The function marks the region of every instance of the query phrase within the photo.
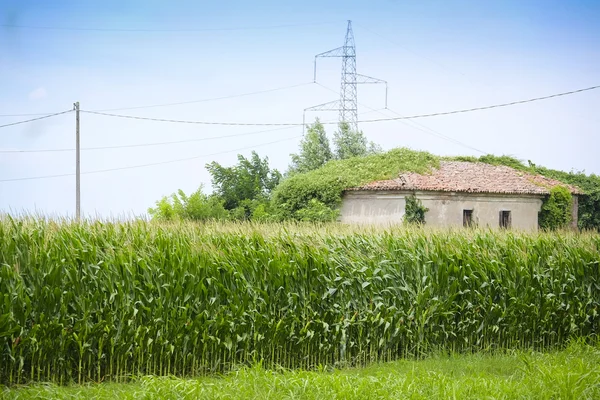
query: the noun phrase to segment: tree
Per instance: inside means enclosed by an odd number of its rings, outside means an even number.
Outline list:
[[[296,172],[301,173],[317,169],[333,158],[333,155],[330,146],[323,124],[317,119],[309,128],[307,132],[301,141],[299,154],[291,154],[292,162],[289,169],[292,173]]]
[[[372,141],[368,144],[367,155],[378,154],[380,154],[384,152],[382,146]]]
[[[228,219],[229,215],[228,211],[223,207],[222,201],[213,195],[207,195],[202,192],[202,185],[199,189],[188,196],[181,190],[167,197],[167,196],[156,202],[156,208],[148,208],[148,212],[153,219],[162,220],[174,220],[185,219],[199,221]]]
[[[216,162],[205,165],[212,177],[212,184],[215,189],[215,193],[223,202],[225,209],[230,210],[236,210],[236,215],[240,214],[240,207],[244,207],[246,219],[250,216],[253,210],[257,205],[268,201],[272,190],[277,186],[281,178],[281,174],[276,169],[270,170],[268,162],[268,158],[261,159],[257,153],[253,151],[250,160],[241,155],[238,155],[238,164],[231,167],[224,167]]]
[[[362,131],[355,131],[351,129],[349,124],[345,122],[339,124],[338,129],[334,134],[334,138],[333,140],[335,148],[336,158],[341,159],[345,159],[358,156],[364,156],[370,154],[380,153],[382,151],[380,146],[373,143],[368,143],[366,138]]]

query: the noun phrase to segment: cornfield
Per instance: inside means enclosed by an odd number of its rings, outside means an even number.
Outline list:
[[[77,382],[126,379],[137,374],[192,376],[224,371],[242,363],[308,369],[321,366],[356,365],[422,355],[435,349],[461,352],[515,348],[548,348],[562,345],[574,337],[593,337],[599,332],[600,278],[600,236],[589,234],[528,234],[479,230],[439,231],[400,228],[388,230],[306,225],[217,225],[85,222],[81,224],[0,217],[0,383],[12,384],[31,381]]]

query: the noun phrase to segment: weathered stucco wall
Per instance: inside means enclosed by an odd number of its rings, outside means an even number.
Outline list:
[[[436,192],[415,192],[417,198],[429,209],[425,217],[427,225],[437,227],[463,226],[463,210],[473,210],[472,216],[474,224],[481,227],[499,228],[501,211],[510,211],[511,217],[511,228],[523,230],[536,230],[538,226],[538,213],[541,208],[542,200],[539,196],[523,195],[498,195]],[[341,221],[348,223],[373,224],[384,225],[401,223],[405,212],[405,198],[411,192],[393,191],[349,191],[344,194],[341,210]]]
[[[405,199],[406,193],[396,192],[382,192],[366,191],[362,192],[356,191],[354,192],[348,192],[344,195],[340,215],[342,222],[349,223],[367,224],[386,225],[402,223],[403,218],[405,211]]]

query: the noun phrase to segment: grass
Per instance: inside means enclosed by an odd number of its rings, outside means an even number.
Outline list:
[[[452,399],[600,399],[600,347],[576,344],[564,350],[545,353],[527,352],[510,352],[501,354],[437,355],[421,361],[407,360],[378,364],[363,368],[316,372],[298,371],[270,371],[259,366],[244,368],[220,377],[209,377],[194,379],[143,376],[124,384],[109,383],[77,385],[63,387],[52,384],[41,384],[4,389],[0,394],[5,399],[239,399]]]

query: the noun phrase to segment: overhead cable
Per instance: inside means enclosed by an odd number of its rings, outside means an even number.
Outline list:
[[[42,26],[11,24],[2,24],[0,27],[5,28],[43,30],[76,31],[116,32],[207,32],[230,31],[259,30],[265,30],[298,27],[324,25],[335,23],[339,21],[327,21],[325,22],[312,22],[292,24],[257,26],[248,26],[213,28],[187,28],[165,29],[122,28],[81,27],[51,26]]]
[[[298,135],[273,141],[235,149],[190,157],[164,161],[128,166],[82,172],[81,175],[95,174],[116,171],[141,168],[187,161],[235,152],[251,149],[290,140],[296,139],[302,137],[302,135]],[[4,179],[0,179],[0,182],[9,182],[57,178],[62,177],[75,176],[75,173],[67,173],[61,174],[39,176],[27,177]]]
[[[307,82],[298,84],[250,92],[212,98],[208,98],[197,100],[193,100],[178,102],[158,104],[125,107],[119,108],[97,109],[90,110],[90,111],[99,112],[117,111],[128,110],[141,109],[162,107],[183,105],[192,104],[215,101],[244,97],[261,94],[290,89],[314,84],[314,82]],[[29,114],[0,114],[0,117],[36,116],[41,115],[47,115],[51,113],[39,113]]]
[[[313,84],[315,82],[306,82],[304,83],[287,86],[251,92],[234,95],[231,95],[219,97],[188,101],[169,103],[159,104],[118,108],[92,110],[90,111],[101,112],[128,110],[151,108],[173,106],[184,105],[229,99],[243,97],[272,92],[295,88],[299,87]]]
[[[176,144],[214,140],[237,137],[247,136],[295,128],[291,126],[286,127],[282,127],[274,129],[257,131],[226,135],[206,137],[200,138],[171,141],[156,142],[135,144],[102,146],[92,147],[83,147],[79,150],[86,151],[117,149],[126,148],[149,147]],[[68,152],[75,151],[75,148],[58,148],[54,149],[41,149],[19,150],[0,150],[0,153],[37,153],[60,152]]]
[[[432,135],[436,136],[467,148],[474,150],[483,154],[488,154],[483,151],[471,146],[449,136],[445,135],[415,121],[409,121],[410,123],[400,120],[396,121],[408,126],[412,128],[426,133]],[[387,117],[387,115],[382,111],[387,110],[397,115],[402,116],[401,114],[393,110],[386,107],[385,109],[381,110],[377,110],[370,107],[361,103],[357,103],[360,105],[371,110]],[[316,82],[316,84],[325,89],[339,95],[339,93],[333,89],[326,86],[320,83]]]
[[[59,113],[50,114],[35,118],[16,122],[11,123],[2,125],[0,125],[0,128],[4,128],[7,127],[26,123],[44,119],[72,112],[74,110],[65,110],[67,111],[57,112]]]
[[[442,112],[385,118],[357,121],[360,123],[368,123],[425,118],[478,111],[504,107],[544,100],[594,90],[600,88],[600,85],[550,95],[505,103],[479,107]],[[113,117],[131,119],[173,123],[234,126],[302,126],[304,123],[259,123],[237,122],[209,121],[196,121],[146,117],[118,114],[100,112],[85,110],[80,111],[85,113]],[[337,122],[324,122],[324,124],[337,124]]]
[[[122,145],[99,146],[95,147],[82,147],[81,151],[88,150],[86,151],[100,150],[117,149],[128,148],[147,147],[187,143],[222,139],[226,138],[247,136],[296,128],[292,126],[286,126],[273,129],[247,132],[236,134],[216,136],[207,137],[192,139],[188,139],[173,141],[154,142]],[[0,150],[0,154],[44,153],[54,153],[75,151],[75,148],[56,148],[54,149],[27,149],[23,150],[19,149],[4,150]],[[380,112],[380,110],[374,109],[370,109],[370,111],[359,114],[360,115],[376,112]]]

